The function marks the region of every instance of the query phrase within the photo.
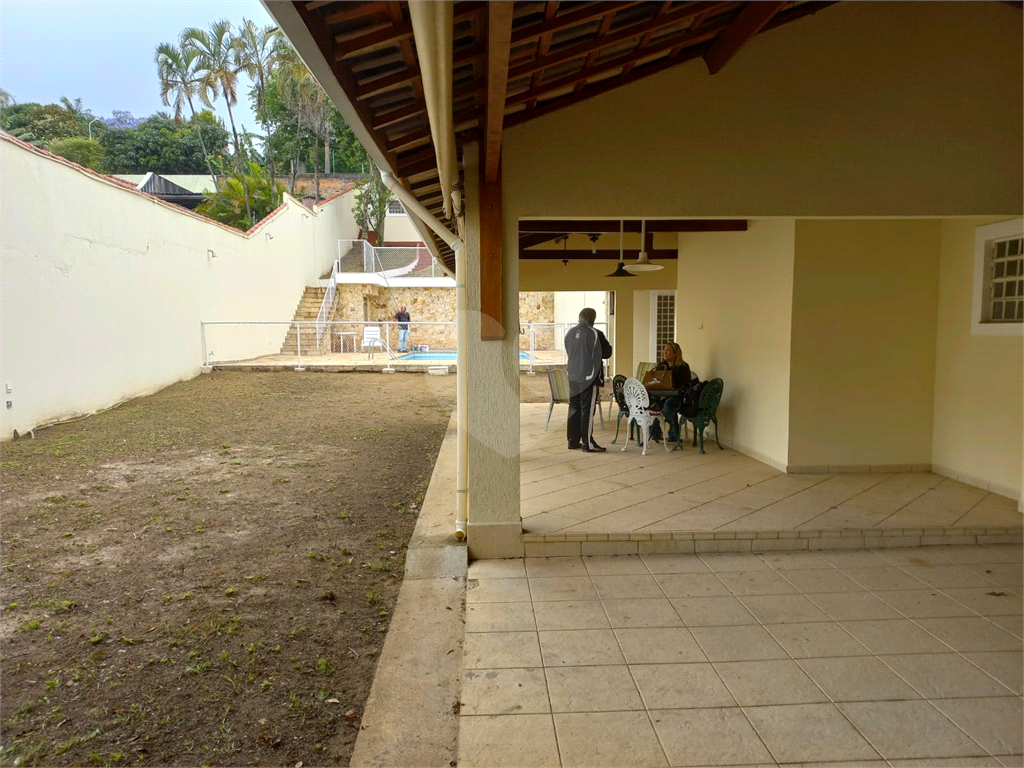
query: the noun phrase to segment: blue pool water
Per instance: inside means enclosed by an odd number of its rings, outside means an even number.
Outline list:
[[[415,352],[402,355],[397,359],[404,360],[432,360],[455,361],[457,357],[456,353],[450,352]],[[524,352],[520,352],[520,360],[529,360],[529,354]]]

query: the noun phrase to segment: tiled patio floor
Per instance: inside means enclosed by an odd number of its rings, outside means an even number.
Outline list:
[[[703,455],[686,441],[682,450],[665,451],[663,445],[653,443],[645,457],[633,441],[622,452],[623,433],[614,445],[615,416],[595,431],[595,440],[609,450],[602,454],[568,451],[565,439],[565,406],[556,406],[548,431],[543,430],[548,404],[521,405],[521,510],[527,555],[587,555],[693,551],[792,549],[1020,542],[1022,518],[1013,499],[930,472],[872,472],[829,474],[786,474],[733,450],[719,450],[709,428]]]
[[[1022,766],[1022,550],[1018,544],[904,549],[542,558],[476,561],[469,570],[458,766],[696,766],[797,764]]]

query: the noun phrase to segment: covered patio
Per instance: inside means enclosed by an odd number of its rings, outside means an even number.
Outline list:
[[[467,540],[470,558],[523,557],[532,547],[651,546],[679,533],[712,537],[706,546],[734,547],[784,531],[824,543],[925,542],[936,536],[1013,536],[1004,508],[1019,507],[1024,469],[1021,321],[1010,322],[985,275],[997,242],[1021,241],[1022,136],[1020,108],[1021,3],[559,3],[316,2],[268,3],[270,11],[390,182],[439,264],[458,275],[460,336],[457,487],[452,499],[456,537]],[[662,479],[630,488],[632,513],[647,515],[610,530],[612,516],[630,517],[607,499],[568,508],[534,496],[518,398],[517,294],[544,290],[603,291],[608,297],[612,373],[630,374],[655,353],[654,298],[667,291],[676,299],[670,333],[700,377],[726,382],[718,421],[736,471],[663,490],[674,506],[644,495]],[[738,482],[744,473],[761,481],[706,499],[699,485]],[[563,494],[659,472],[646,467],[598,479]],[[629,278],[611,276],[619,255],[650,270]],[[545,538],[614,536],[651,536],[650,541],[552,541]],[[718,471],[694,464],[689,475]]]
[[[520,489],[525,556],[600,556],[634,554],[814,550],[967,544],[1022,543],[1021,517],[1012,499],[932,472],[926,467],[889,467],[887,471],[839,469],[835,472],[785,473],[731,449],[719,450],[709,426],[703,455],[686,440],[682,450],[665,451],[663,445],[652,442],[645,457],[634,440],[621,452],[626,433],[624,417],[615,445],[615,408],[594,433],[598,443],[609,450],[601,455],[565,450],[564,407],[553,415],[548,431],[543,430],[547,406],[523,403],[520,412]]]

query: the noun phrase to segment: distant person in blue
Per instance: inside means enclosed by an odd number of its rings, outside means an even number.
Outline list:
[[[579,323],[568,331],[564,340],[564,347],[568,356],[568,375],[570,387],[570,396],[567,427],[568,449],[581,449],[585,452],[606,452],[605,448],[597,445],[592,436],[594,417],[599,387],[603,385],[603,361],[612,355],[612,346],[601,331],[593,327],[597,314],[593,308],[584,308],[579,315]]]
[[[405,305],[402,305],[400,309],[394,316],[395,320],[399,322],[398,343],[398,352],[404,352],[408,351],[408,346],[409,326],[410,316]]]

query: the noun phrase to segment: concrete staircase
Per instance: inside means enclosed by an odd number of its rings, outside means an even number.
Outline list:
[[[306,286],[292,320],[311,323],[316,321],[326,290],[325,288]],[[301,355],[321,355],[331,350],[329,338],[325,336],[321,345],[321,349],[317,349],[316,325],[303,325],[301,333]],[[281,348],[281,354],[293,355],[297,354],[297,326],[291,326]]]

